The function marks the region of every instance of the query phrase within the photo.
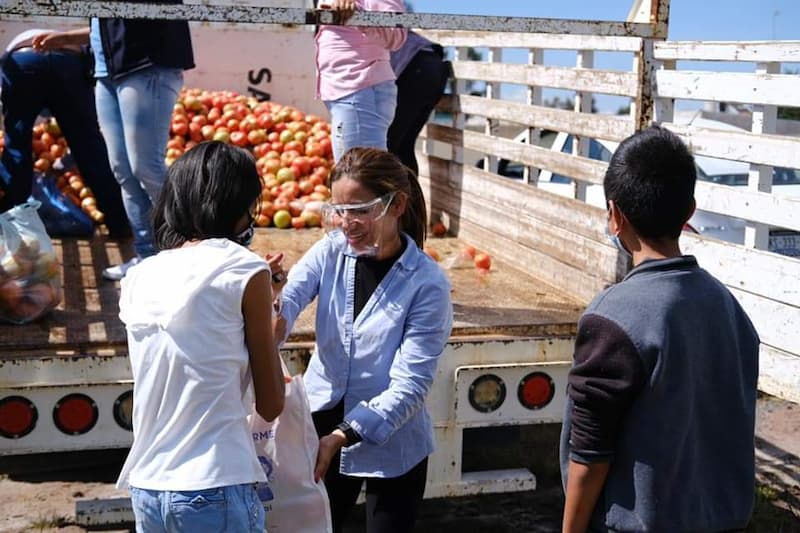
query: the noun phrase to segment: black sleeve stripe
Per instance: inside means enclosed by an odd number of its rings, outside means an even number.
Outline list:
[[[573,402],[572,421],[570,440],[572,451],[581,456],[612,457],[616,443],[617,432],[622,419],[646,381],[646,375],[643,363],[633,343],[626,333],[614,321],[595,315],[586,315],[581,319],[574,354],[574,365],[568,377],[568,393]]]

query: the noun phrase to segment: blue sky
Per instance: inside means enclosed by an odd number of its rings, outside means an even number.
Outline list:
[[[670,7],[669,40],[800,40],[800,0],[673,0]],[[416,12],[423,12],[600,20],[625,20],[633,0],[561,0],[544,2],[540,0],[410,0]],[[598,53],[595,57],[595,68],[618,70],[629,70],[632,58],[630,54],[612,53]],[[575,64],[576,53],[551,51],[545,54],[545,64],[570,66]],[[599,95],[597,104],[601,111],[613,111],[626,104],[626,99]],[[695,70],[718,70],[724,65],[717,63],[687,63],[679,63],[679,68]],[[522,51],[508,50],[503,57],[505,62],[526,62],[526,54]],[[726,70],[752,71],[753,63],[724,63]],[[504,98],[513,98],[523,91],[512,86],[504,86],[501,90]],[[545,98],[556,96],[566,97],[570,93],[546,89]],[[678,107],[696,107],[697,104],[679,102]],[[787,66],[797,69],[797,64]]]

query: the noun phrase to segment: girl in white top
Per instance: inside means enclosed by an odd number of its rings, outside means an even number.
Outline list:
[[[130,359],[134,378],[133,444],[118,481],[118,487],[130,486],[137,531],[264,531],[264,512],[253,483],[267,481],[256,454],[246,419],[253,403],[248,389],[253,388],[257,412],[266,420],[273,420],[283,408],[284,382],[271,326],[272,294],[270,267],[280,275],[280,255],[268,263],[246,248],[253,236],[253,217],[261,192],[261,183],[251,154],[218,141],[198,145],[172,164],[160,200],[154,208],[155,238],[161,252],[132,268],[121,283],[120,316],[127,328]]]

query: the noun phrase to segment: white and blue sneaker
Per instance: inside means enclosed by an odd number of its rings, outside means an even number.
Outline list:
[[[124,278],[128,270],[140,262],[141,258],[137,256],[121,264],[108,267],[102,270],[102,274],[105,279],[113,281],[118,281]]]

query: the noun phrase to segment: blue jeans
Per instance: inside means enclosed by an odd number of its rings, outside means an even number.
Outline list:
[[[191,491],[158,491],[130,487],[131,498],[137,533],[194,533],[261,532],[265,531],[265,513],[263,505],[257,496],[254,484],[243,484]]]
[[[346,151],[354,147],[371,147],[386,150],[387,146],[387,133],[394,116],[397,99],[397,87],[394,80],[389,80],[361,90],[336,100],[324,102],[331,115],[332,146],[335,161],[339,160]]]
[[[104,78],[98,79],[95,94],[100,127],[108,147],[109,159],[115,177],[121,188],[123,202],[134,236],[134,247],[138,256],[143,258],[156,253],[150,216],[153,204],[158,198],[166,178],[166,166],[164,161],[172,112],[183,83],[183,73],[181,69],[152,66],[115,80]]]
[[[35,52],[27,47],[3,55],[1,62],[3,116],[5,128],[5,148],[0,166],[0,179],[7,196],[0,202],[0,212],[25,202],[31,194],[33,177],[32,144],[32,128],[37,116],[46,108],[55,117],[68,143],[72,155],[84,180],[93,191],[99,207],[106,215],[105,221],[111,233],[124,234],[128,226],[119,189],[109,165],[105,143],[98,127],[92,83],[86,67],[87,55],[67,51]]]

